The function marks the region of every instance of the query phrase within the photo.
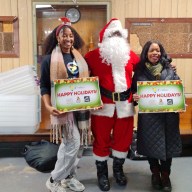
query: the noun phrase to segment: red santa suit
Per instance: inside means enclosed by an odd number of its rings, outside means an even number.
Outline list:
[[[84,56],[87,62],[92,76],[98,76],[100,85],[107,93],[111,93],[115,99],[115,100],[107,95],[101,93],[101,97],[103,104],[103,108],[92,112],[91,124],[93,136],[94,136],[93,151],[96,160],[102,161],[107,160],[112,148],[112,155],[119,158],[126,158],[132,139],[133,129],[133,125],[134,107],[132,101],[132,94],[130,93],[128,97],[124,100],[118,101],[119,98],[120,100],[120,96],[114,92],[123,93],[121,92],[127,91],[129,94],[132,81],[132,73],[136,65],[139,61],[138,56],[134,52],[130,50],[126,53],[127,55],[127,61],[125,65],[121,66],[108,64],[102,59],[100,47],[94,50],[89,52]],[[100,43],[111,34],[116,31],[120,32],[123,38],[128,38],[123,35],[123,29],[119,20],[113,19],[100,31]]]

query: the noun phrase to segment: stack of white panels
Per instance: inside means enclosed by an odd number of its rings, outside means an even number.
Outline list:
[[[41,118],[40,90],[36,72],[33,66],[28,65],[13,69],[7,72],[0,73],[0,134],[31,134],[35,133],[39,126]]]

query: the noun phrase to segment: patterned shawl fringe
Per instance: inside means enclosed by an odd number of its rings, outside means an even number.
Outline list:
[[[72,131],[73,133],[73,124],[72,122],[69,126],[69,122],[68,124],[60,125],[56,124],[52,125],[54,124],[51,125],[50,134],[50,142],[52,142],[58,144],[62,142],[64,141],[62,140],[67,140],[72,138],[73,136]]]
[[[67,140],[72,138],[73,137],[74,121],[70,121],[72,120],[68,121],[64,124],[51,124],[50,135],[50,141],[54,143],[58,144],[62,142],[64,141],[62,140]],[[83,146],[87,147],[90,143],[90,139],[89,135],[91,134],[90,127],[90,117],[87,117],[89,118],[85,120],[85,119],[83,120],[80,118],[77,119],[77,123],[80,134],[80,144]],[[78,114],[80,114],[79,112]]]
[[[80,132],[81,140],[81,145],[88,146],[89,142],[89,138],[88,136],[90,128],[90,111],[86,110],[81,110],[83,111],[77,111],[76,114],[76,118],[78,127]]]
[[[89,143],[89,139],[88,135],[89,135],[90,124],[90,120],[85,120],[87,121],[78,121],[78,125],[80,133],[81,139],[81,145],[85,146],[87,147]]]

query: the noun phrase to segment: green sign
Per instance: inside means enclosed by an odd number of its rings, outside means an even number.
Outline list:
[[[64,112],[81,110],[90,109],[97,109],[102,107],[99,85],[98,81],[98,77],[91,77],[87,78],[83,78],[65,79],[58,79],[52,82],[52,105],[54,106],[60,111]]]
[[[141,97],[140,98],[138,104],[138,108],[140,113],[145,113],[172,112],[182,112],[186,110],[185,107],[185,98],[183,89],[183,85],[181,80],[172,80],[170,81],[141,81],[137,82],[138,90],[137,94]]]

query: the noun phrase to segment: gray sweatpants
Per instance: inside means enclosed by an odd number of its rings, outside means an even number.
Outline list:
[[[75,122],[72,132],[72,138],[69,139],[65,138],[67,137],[63,138],[63,142],[60,144],[59,149],[57,155],[57,159],[54,170],[51,173],[52,178],[56,181],[60,181],[64,179],[69,175],[74,175],[76,171],[76,169],[79,159],[77,156],[80,146],[80,136],[79,131]]]

